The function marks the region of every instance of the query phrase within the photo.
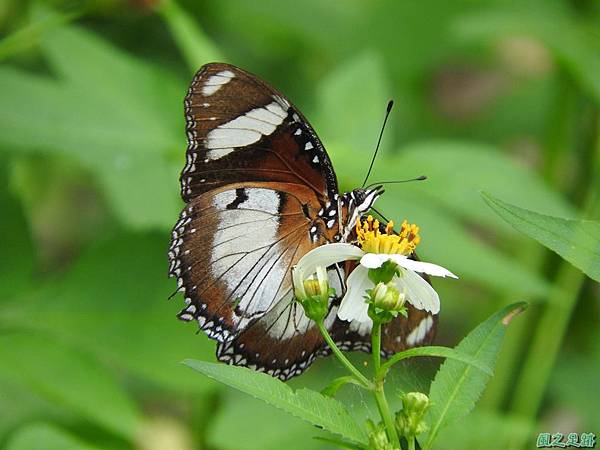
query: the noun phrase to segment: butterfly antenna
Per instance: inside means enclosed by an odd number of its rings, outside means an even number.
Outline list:
[[[379,148],[383,133],[389,116],[393,105],[393,100],[390,100],[387,105],[386,112],[384,120],[378,139],[375,151],[372,158],[370,165],[362,186],[363,188],[366,184],[368,179],[375,161]]]
[[[427,176],[423,175],[420,176],[415,178],[403,180],[402,180],[381,181],[372,183],[363,188],[368,189],[373,186],[377,185],[390,184],[397,184],[410,182],[417,181],[423,181],[427,179]]]

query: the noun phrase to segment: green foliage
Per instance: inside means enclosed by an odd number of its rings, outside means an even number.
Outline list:
[[[185,92],[185,85],[166,72],[129,56],[106,42],[98,36],[81,28],[66,26],[48,31],[41,49],[58,79],[7,66],[0,68],[0,83],[3,87],[3,94],[0,98],[0,147],[23,152],[40,151],[65,154],[73,158],[92,173],[103,187],[110,204],[124,223],[135,228],[161,227],[168,228],[177,212],[176,185],[178,166],[169,161],[168,155],[181,145],[177,131],[181,115],[181,100]],[[35,119],[31,115],[31,105],[35,105]]]
[[[433,141],[414,144],[402,149],[396,156],[380,159],[374,167],[377,178],[372,181],[400,179],[426,173],[429,180],[399,187],[387,186],[388,194],[381,199],[381,209],[389,217],[399,221],[406,218],[422,227],[422,243],[417,251],[426,259],[435,261],[454,270],[462,279],[475,281],[508,292],[519,290],[527,294],[543,294],[547,289],[547,285],[539,276],[493,247],[485,244],[462,225],[462,221],[474,222],[512,240],[519,238],[511,235],[512,230],[497,220],[480,200],[479,191],[485,186],[496,189],[508,198],[527,206],[544,204],[548,211],[564,214],[572,210],[560,196],[545,186],[538,176],[521,168],[507,157],[488,146],[474,143],[442,142]],[[361,174],[361,161],[346,152],[336,152],[335,156],[352,164],[351,174]],[[357,176],[351,184],[355,185],[361,182]]]
[[[330,447],[310,438],[319,432],[315,427],[303,421],[292,418],[289,414],[266,403],[241,392],[230,390],[223,400],[224,407],[215,417],[206,442],[213,448],[221,448],[225,450],[237,450],[241,448],[249,450],[263,450],[267,448],[280,448],[290,450],[320,450]],[[235,423],[235,433],[231,428]]]
[[[514,403],[530,403],[531,395],[514,394],[512,386],[535,387],[540,401],[545,391],[543,416],[573,414],[589,427],[599,422],[590,387],[600,364],[600,353],[590,343],[597,342],[598,298],[597,223],[563,218],[580,217],[596,189],[598,103],[600,99],[599,9],[594,2],[530,1],[515,7],[497,0],[400,2],[308,2],[301,9],[291,0],[257,2],[168,0],[141,2],[102,0],[91,2],[8,0],[0,3],[0,222],[0,446],[9,450],[46,447],[54,449],[147,448],[139,429],[158,415],[173,421],[188,446],[226,450],[323,448],[324,441],[308,440],[316,428],[258,401],[221,388],[209,378],[193,376],[180,360],[213,358],[214,344],[174,318],[182,299],[166,300],[176,286],[165,275],[169,232],[180,210],[178,175],[184,163],[185,138],[182,102],[191,74],[209,60],[226,60],[261,75],[288,96],[313,124],[332,158],[341,187],[347,191],[362,184],[389,99],[396,101],[370,181],[396,180],[427,174],[427,182],[388,186],[376,208],[397,222],[405,218],[421,226],[420,257],[448,267],[460,276],[460,281],[435,280],[442,302],[437,345],[450,347],[496,307],[521,298],[540,302],[540,314],[527,314],[526,332],[512,334],[502,378],[497,396],[506,401],[507,411],[491,403],[443,429],[440,425],[434,448],[514,448],[534,445],[527,431],[537,418],[531,411],[516,419]],[[469,374],[446,418],[462,416],[476,400],[493,364],[460,347],[452,350],[411,349],[395,359],[428,354],[452,358],[443,365]],[[419,357],[394,367],[386,387],[426,391],[435,363]],[[377,413],[357,385],[330,388],[360,421]],[[341,375],[339,364],[328,357],[292,384],[322,390],[326,381]],[[284,388],[288,401],[321,403],[323,396]],[[527,237],[532,237],[567,260],[560,260]],[[482,203],[480,191],[491,192],[501,200],[488,196]],[[362,365],[365,355],[349,359]],[[569,265],[585,271],[590,281]],[[504,326],[489,331],[496,337]]]
[[[489,41],[502,36],[511,35],[530,36],[540,40],[552,50],[557,58],[578,82],[585,89],[592,95],[596,102],[600,101],[600,80],[597,75],[600,71],[600,58],[597,51],[596,44],[597,36],[593,36],[593,31],[583,27],[572,17],[565,13],[564,9],[552,5],[542,10],[530,8],[521,8],[517,11],[508,9],[498,9],[464,16],[454,24],[455,32],[463,39]]]
[[[451,348],[436,346],[429,346],[427,347],[419,347],[410,349],[397,353],[391,357],[390,357],[388,361],[381,366],[385,368],[390,368],[395,364],[405,359],[415,357],[438,357],[455,360],[475,367],[487,374],[491,376],[492,374],[492,368],[480,359],[469,354],[461,352]]]
[[[35,423],[21,428],[12,435],[6,447],[6,450],[54,450],[58,449],[65,450],[102,450],[97,446],[93,446],[83,442],[68,432],[48,423]]]
[[[526,439],[530,436],[531,424],[526,419],[483,409],[477,408],[471,414],[441,430],[436,441],[435,450],[450,450],[471,448],[475,449],[482,448],[490,450],[504,450],[510,447],[512,439]]]
[[[389,81],[386,76],[381,58],[375,52],[365,52],[347,62],[328,75],[319,83],[318,90],[319,107],[316,113],[319,135],[328,146],[342,146],[351,150],[355,156],[362,155],[369,156],[371,150],[375,148],[376,140],[380,130],[390,92]],[[393,137],[393,123],[387,131],[386,137],[381,146],[382,151],[391,148],[390,136]]]
[[[25,333],[6,333],[0,337],[0,359],[4,362],[0,368],[0,377],[16,383],[22,383],[29,386],[41,396],[96,423],[111,432],[127,438],[133,438],[139,425],[140,415],[132,401],[124,390],[96,360],[43,337]]]
[[[308,422],[332,433],[337,434],[351,441],[364,444],[366,440],[364,433],[347,411],[343,404],[334,399],[308,389],[300,389],[295,391],[284,383],[266,374],[250,370],[246,368],[193,360],[188,360],[184,363],[193,369],[243,392],[247,393]]]
[[[536,240],[556,253],[595,280],[600,282],[600,221],[578,220],[549,216],[515,206],[486,193],[482,193],[483,197],[488,205],[501,217],[519,231]]]
[[[442,364],[431,385],[430,394],[432,405],[427,416],[427,420],[431,428],[428,434],[422,440],[424,449],[430,449],[440,429],[466,415],[472,410],[491,376],[459,361],[447,360]],[[460,352],[470,354],[480,360],[482,364],[494,366],[498,355],[506,327],[515,316],[526,307],[526,303],[517,303],[504,308],[493,315],[467,335],[455,349]]]
[[[225,59],[215,45],[205,34],[200,28],[191,15],[178,5],[176,1],[164,0],[158,4],[158,10],[163,16],[179,46],[191,71],[194,72],[203,65],[210,62],[225,61]]]
[[[77,262],[66,277],[48,284],[26,298],[21,298],[0,316],[0,324],[17,324],[20,328],[38,330],[85,349],[166,388],[186,392],[198,392],[210,386],[193,379],[178,362],[190,355],[210,356],[213,347],[204,336],[195,337],[192,328],[183,326],[175,320],[170,320],[180,307],[166,301],[172,288],[165,278],[164,241],[155,235],[136,234],[116,237],[92,249]],[[145,280],[139,284],[134,280]]]

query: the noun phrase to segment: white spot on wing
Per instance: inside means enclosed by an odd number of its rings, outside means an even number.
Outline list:
[[[224,278],[226,292],[238,300],[238,308],[244,312],[244,316],[236,317],[238,330],[244,329],[248,322],[248,315],[264,311],[270,307],[278,293],[267,291],[274,286],[280,286],[286,275],[287,266],[283,264],[275,264],[277,256],[283,251],[276,242],[279,224],[272,216],[278,213],[281,201],[277,191],[261,188],[245,188],[242,192],[231,190],[218,193],[213,198],[213,204],[217,209],[229,211],[223,215],[219,230],[214,234],[210,268],[214,277],[218,278],[227,273]],[[265,258],[273,262],[261,265],[257,264]],[[257,269],[248,278],[248,267]],[[235,203],[235,209],[226,209],[231,203]],[[237,263],[243,256],[244,260],[241,264]],[[240,280],[245,280],[240,284]]]
[[[287,113],[281,106],[278,102],[273,102],[266,106],[267,109],[278,116],[283,120],[287,117]]]
[[[413,346],[422,342],[425,337],[430,330],[433,325],[433,316],[427,316],[426,318],[422,319],[418,325],[411,331],[407,337],[406,342],[408,346]]]
[[[286,114],[282,107],[276,101],[264,107],[254,109],[214,129],[208,133],[205,141],[207,149],[216,149],[242,147],[250,145],[260,140],[261,137],[272,134],[285,118]],[[218,158],[212,157],[208,154],[210,159],[216,159]]]
[[[204,161],[207,162],[210,160],[216,160],[221,158],[231,153],[236,149],[233,148],[217,148],[219,149],[209,150],[206,155],[208,158]]]
[[[220,88],[231,81],[235,77],[234,73],[228,70],[226,70],[218,73],[209,77],[203,85],[202,90],[203,95],[210,96],[217,92]]]

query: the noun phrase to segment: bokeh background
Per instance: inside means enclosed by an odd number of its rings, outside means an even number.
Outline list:
[[[376,1],[194,1],[124,0],[56,1],[2,0],[0,10],[0,447],[8,449],[126,449],[299,450],[327,448],[310,437],[319,431],[264,404],[208,380],[179,363],[186,358],[213,360],[214,345],[192,326],[174,319],[183,299],[166,300],[176,285],[166,277],[169,233],[181,207],[178,179],[186,147],[182,101],[194,71],[207,61],[227,61],[258,74],[285,93],[309,118],[331,155],[342,188],[350,189],[362,183],[389,98],[396,101],[371,180],[375,181],[429,175],[427,182],[390,186],[378,206],[389,218],[413,220],[422,227],[421,256],[459,273],[460,281],[435,280],[443,301],[437,343],[453,346],[474,326],[504,304],[526,299],[532,306],[510,326],[495,376],[473,414],[442,434],[438,449],[534,449],[537,432],[600,432],[600,327],[600,292],[597,285],[560,258],[513,230],[485,205],[480,190],[528,209],[559,216],[599,218],[593,194],[598,191],[600,71],[600,3],[594,0]],[[390,379],[390,390],[426,389],[439,361],[420,361],[402,366]],[[291,385],[320,387],[342,368],[332,359],[322,360]],[[348,388],[346,401],[359,413],[373,407],[357,392]]]

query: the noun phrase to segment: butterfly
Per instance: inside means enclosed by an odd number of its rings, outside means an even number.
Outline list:
[[[301,257],[316,247],[334,242],[353,242],[356,223],[382,193],[381,186],[340,193],[331,160],[309,122],[289,100],[258,77],[229,64],[211,63],[202,67],[194,76],[184,101],[187,141],[186,162],[180,176],[181,196],[185,205],[173,229],[169,252],[169,275],[177,279],[177,290],[183,293],[186,305],[178,315],[178,319],[196,323],[212,339],[217,341],[216,358],[227,363],[249,367],[286,380],[301,373],[319,356],[330,352],[317,328],[305,315],[301,306],[294,301],[291,270]],[[353,264],[347,263],[328,267],[330,282],[338,294],[324,323],[341,349],[370,351],[370,326],[338,319],[335,315]],[[437,316],[408,305],[408,319],[400,316],[383,329],[382,352],[385,357],[406,348],[429,343],[433,339]]]

